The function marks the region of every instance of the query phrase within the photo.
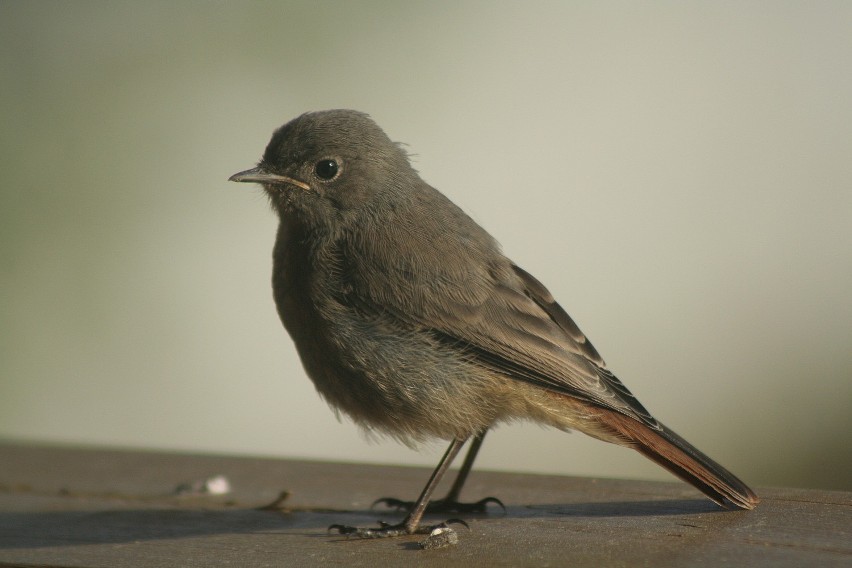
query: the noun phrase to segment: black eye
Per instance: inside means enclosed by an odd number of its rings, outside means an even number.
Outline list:
[[[339,166],[336,160],[330,159],[324,159],[317,162],[315,166],[315,174],[321,179],[326,180],[330,180],[336,177],[339,171]]]

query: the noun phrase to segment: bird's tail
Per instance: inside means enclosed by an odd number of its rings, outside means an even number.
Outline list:
[[[612,426],[625,438],[629,439],[629,445],[648,458],[698,489],[719,505],[726,508],[753,509],[759,501],[757,495],[743,482],[730,472],[704,454],[678,435],[663,425],[657,430],[627,416],[613,412],[607,421]]]

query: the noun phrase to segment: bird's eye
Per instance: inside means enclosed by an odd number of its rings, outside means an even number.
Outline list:
[[[330,159],[322,159],[315,164],[315,172],[318,177],[323,180],[333,180],[338,174],[340,169],[337,161]]]

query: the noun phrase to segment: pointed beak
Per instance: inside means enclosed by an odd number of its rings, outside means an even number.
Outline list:
[[[251,169],[234,174],[229,179],[229,181],[238,182],[269,184],[275,185],[288,184],[297,186],[307,191],[311,190],[309,185],[301,181],[289,177],[283,176],[269,172],[261,167]]]

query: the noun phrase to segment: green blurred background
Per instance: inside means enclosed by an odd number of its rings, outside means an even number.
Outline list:
[[[852,489],[852,35],[850,2],[462,2],[98,3],[0,2],[0,263],[0,437],[8,439],[359,461],[434,465],[444,443],[415,452],[391,442],[373,443],[347,421],[338,422],[313,390],[274,311],[269,282],[276,219],[258,188],[226,182],[229,175],[254,165],[274,128],[303,111],[345,106],[369,112],[393,139],[406,142],[423,177],[451,197],[501,241],[508,255],[547,284],[604,355],[610,366],[657,416],[752,484]],[[657,479],[672,478],[634,452],[529,424],[498,428],[483,448],[479,468]]]

